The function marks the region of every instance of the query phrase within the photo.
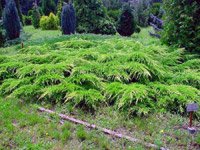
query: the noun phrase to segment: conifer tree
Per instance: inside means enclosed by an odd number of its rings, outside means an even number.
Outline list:
[[[71,3],[67,3],[63,6],[62,10],[61,21],[61,25],[63,34],[74,34],[75,32],[76,22],[75,11],[73,5]]]
[[[41,16],[38,8],[37,3],[34,3],[34,5],[32,13],[32,23],[35,29],[36,27],[36,29],[39,28],[40,20]]]
[[[184,47],[187,51],[194,52],[198,52],[200,55],[200,1],[198,0],[164,0],[164,8],[165,12],[163,17],[165,22],[164,27],[164,31],[162,35],[162,39],[164,43],[170,45],[174,45],[178,47]]]
[[[120,35],[123,36],[130,36],[134,33],[136,26],[132,12],[130,5],[131,4],[125,4],[123,7],[122,12],[118,21],[118,26],[117,30]]]
[[[103,5],[102,1],[98,0],[74,0],[75,4],[77,23],[77,32],[82,33],[86,33],[105,34],[115,34],[116,32],[114,24],[108,16],[105,8]]]
[[[52,13],[50,12],[55,13],[56,9],[56,5],[54,0],[42,0],[42,10],[44,14],[44,15],[49,16],[49,14]]]
[[[6,35],[8,39],[12,40],[13,39],[19,38],[20,34],[20,30],[21,28],[20,24],[20,20],[16,6],[15,2],[12,0],[8,0],[10,1],[7,1],[3,14],[3,24],[6,31]]]

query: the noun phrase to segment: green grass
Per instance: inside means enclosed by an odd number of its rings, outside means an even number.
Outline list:
[[[73,149],[81,148],[94,149],[101,149],[107,146],[110,147],[116,147],[117,149],[121,149],[121,144],[126,141],[121,141],[118,139],[116,139],[110,143],[111,137],[107,136],[102,133],[95,131],[90,131],[80,126],[78,126],[69,122],[66,122],[62,125],[57,117],[53,115],[43,114],[39,113],[34,105],[30,104],[27,104],[17,100],[12,100],[8,99],[6,100],[0,99],[0,139],[1,137],[0,144],[0,149],[37,149],[41,150],[46,149],[64,149],[68,148]],[[134,146],[134,144],[130,143],[126,146]]]
[[[129,149],[133,148],[142,150],[143,146],[120,139],[113,139],[97,131],[92,131],[72,124],[60,125],[59,120],[56,116],[46,115],[38,113],[34,104],[41,105],[56,110],[56,111],[74,115],[78,118],[100,126],[123,132],[148,142],[172,148],[181,149],[178,145],[185,144],[188,142],[187,131],[178,130],[174,132],[174,126],[185,124],[187,120],[179,115],[186,116],[185,108],[188,103],[195,101],[200,104],[199,60],[197,55],[191,55],[187,54],[181,49],[176,49],[162,45],[159,40],[148,36],[148,32],[149,28],[143,29],[140,34],[135,34],[129,38],[120,37],[119,35],[112,36],[85,34],[80,35],[62,36],[59,31],[46,31],[36,30],[29,26],[24,28],[25,32],[30,36],[28,40],[24,42],[25,47],[22,48],[18,45],[0,49],[0,94],[3,98],[1,99],[0,112],[2,118],[0,122],[1,135],[4,140],[0,141],[0,149],[14,149],[18,148],[33,149],[64,149],[68,148],[89,149]],[[200,116],[199,111],[196,115],[197,119]]]
[[[0,139],[0,149],[64,149],[68,148],[73,149],[123,149],[123,148],[130,149],[148,149],[140,144],[130,142],[126,140],[115,138],[107,135],[97,130],[92,130],[66,121],[61,125],[60,120],[56,115],[50,115],[45,113],[41,113],[37,111],[38,104],[24,103],[25,102],[14,99],[0,99]],[[187,132],[188,131],[175,129],[176,126],[181,126],[187,123],[187,119],[177,115],[156,113],[144,118],[139,117],[129,118],[124,117],[124,114],[117,111],[114,111],[112,107],[106,107],[96,112],[95,115],[87,113],[79,109],[77,109],[70,113],[66,108],[67,107],[63,105],[53,108],[58,112],[63,112],[70,115],[74,114],[73,116],[75,117],[97,125],[117,131],[142,140],[148,142],[167,147],[171,149],[181,149],[180,145],[187,145],[191,139]],[[199,140],[199,133],[195,139],[198,144]],[[46,107],[53,107],[46,104],[42,104]],[[198,122],[194,122],[196,125]]]

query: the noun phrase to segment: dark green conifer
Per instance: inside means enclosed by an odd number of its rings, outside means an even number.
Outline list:
[[[61,25],[63,34],[73,34],[75,33],[76,23],[75,11],[73,5],[71,3],[68,3],[64,4],[64,5],[62,9],[61,21]]]
[[[39,28],[40,20],[41,16],[38,8],[37,3],[34,3],[34,5],[32,13],[32,23],[35,29],[36,27],[36,29]]]
[[[55,14],[56,10],[56,5],[54,0],[42,0],[42,10],[44,14],[44,15],[49,16],[49,15],[51,12]]]
[[[16,6],[15,2],[12,0],[8,0],[10,1],[7,1],[3,14],[3,24],[6,31],[6,35],[8,39],[12,40],[13,39],[19,38],[20,34],[21,25],[20,24],[20,20]]]
[[[118,21],[118,25],[117,29],[118,33],[122,36],[130,36],[134,33],[136,26],[136,24],[134,20],[134,16],[133,16],[131,8],[129,4],[125,4],[123,7],[122,12]]]

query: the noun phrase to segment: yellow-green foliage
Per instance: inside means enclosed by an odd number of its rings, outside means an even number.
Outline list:
[[[51,12],[49,16],[42,16],[40,20],[40,26],[42,29],[43,30],[57,30],[58,29],[59,21],[58,17],[56,16],[52,13]]]
[[[58,41],[50,42],[45,44],[29,46],[19,50],[17,54],[12,56],[4,55],[0,56],[0,94],[6,96],[12,96],[26,100],[34,100],[47,101],[59,103],[68,103],[88,111],[93,111],[104,105],[112,105],[116,108],[129,114],[146,115],[151,112],[158,111],[169,111],[184,114],[187,103],[196,101],[200,104],[199,100],[200,96],[199,87],[200,89],[199,59],[183,59],[184,51],[181,49],[169,49],[163,46],[155,45],[145,45],[130,38],[88,35],[76,35],[69,37],[61,37]]]

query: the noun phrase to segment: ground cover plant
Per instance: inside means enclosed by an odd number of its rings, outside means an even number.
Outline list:
[[[124,38],[117,36],[108,36],[86,35],[76,35],[68,37],[62,36],[58,38],[53,38],[44,43],[28,45],[23,48],[18,47],[16,55],[9,55],[5,54],[0,56],[0,94],[4,96],[15,97],[23,100],[42,101],[54,103],[63,103],[71,105],[75,107],[81,108],[86,111],[94,112],[99,108],[106,105],[114,106],[115,109],[126,112],[130,117],[134,115],[146,115],[155,112],[164,112],[168,111],[174,113],[185,114],[185,108],[188,103],[193,102],[199,103],[199,60],[196,55],[184,55],[184,50],[170,48],[156,44],[146,44],[130,38]]]

